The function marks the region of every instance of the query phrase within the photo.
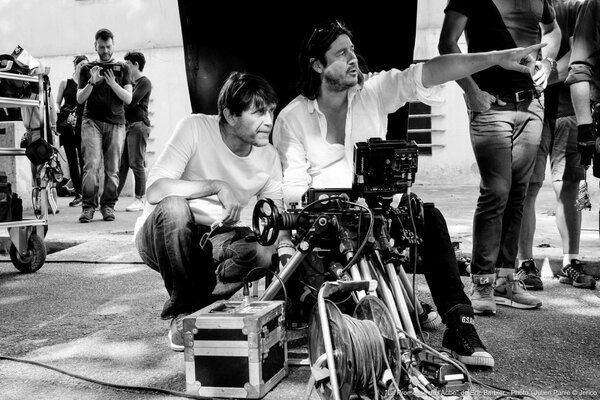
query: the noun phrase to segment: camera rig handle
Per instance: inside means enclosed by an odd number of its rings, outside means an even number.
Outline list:
[[[259,243],[264,246],[271,246],[276,240],[279,233],[278,222],[281,218],[281,216],[276,205],[270,198],[258,200],[254,208],[252,219],[252,225],[253,231]]]

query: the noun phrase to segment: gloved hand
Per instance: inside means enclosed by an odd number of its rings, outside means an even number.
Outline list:
[[[578,126],[577,149],[581,156],[581,165],[588,167],[591,165],[592,158],[596,152],[595,148],[596,142],[596,133],[595,128],[593,124],[583,124]]]

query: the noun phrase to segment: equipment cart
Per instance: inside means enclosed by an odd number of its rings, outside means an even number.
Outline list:
[[[10,257],[13,264],[20,272],[31,273],[40,269],[44,264],[47,253],[44,238],[48,228],[48,193],[45,185],[40,185],[35,196],[36,190],[32,191],[32,197],[38,197],[40,205],[40,211],[38,217],[6,222],[0,222],[0,228],[7,228],[11,242],[10,251]],[[33,82],[38,83],[38,99],[24,99],[8,97],[0,97],[0,108],[9,107],[34,107],[40,112],[41,130],[40,134],[44,138],[48,137],[50,125],[47,119],[48,114],[47,109],[48,105],[46,96],[48,85],[43,73],[33,76],[4,72],[0,72],[0,80],[4,79],[25,82]],[[19,148],[0,148],[0,156],[25,156],[25,149]]]

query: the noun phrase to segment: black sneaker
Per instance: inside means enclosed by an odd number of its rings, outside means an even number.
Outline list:
[[[169,346],[172,350],[177,351],[184,351],[183,321],[183,318],[188,314],[182,314],[177,317],[172,319],[170,325],[168,334]]]
[[[115,219],[114,208],[110,207],[106,207],[101,210],[101,211],[103,218],[104,221],[114,221]]]
[[[76,195],[75,197],[69,204],[70,207],[76,207],[81,205],[82,201],[82,196],[80,195]]]
[[[561,283],[570,284],[574,287],[579,288],[595,288],[596,282],[594,278],[583,271],[583,264],[577,259],[572,259],[570,265],[564,266],[561,270],[562,276],[560,276],[559,281]]]
[[[517,270],[516,274],[516,278],[524,283],[526,290],[543,290],[543,283],[540,277],[540,272],[538,268],[537,268],[533,259],[528,260],[523,262]]]
[[[82,207],[82,212],[79,218],[79,222],[84,223],[89,223],[93,218],[94,213],[94,209],[91,207],[84,207],[83,209]]]
[[[444,333],[442,343],[443,351],[447,352],[459,361],[468,366],[485,367],[494,367],[494,359],[484,346],[476,331],[474,323],[474,313],[472,307],[468,305],[456,305],[446,313],[446,322],[447,328]]]

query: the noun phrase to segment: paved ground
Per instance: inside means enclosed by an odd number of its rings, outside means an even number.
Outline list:
[[[90,225],[77,222],[79,210],[67,207],[68,199],[60,198],[61,213],[51,216],[46,244],[50,252],[45,265],[35,274],[20,274],[4,255],[0,259],[0,356],[16,357],[43,363],[94,379],[119,384],[150,386],[185,392],[185,373],[182,353],[173,353],[166,345],[167,322],[157,318],[167,295],[159,275],[141,263],[130,237],[137,214],[123,211],[132,199],[124,198],[117,206],[117,221],[109,223],[101,221],[99,214]],[[490,371],[475,371],[472,378],[498,387],[517,390],[540,399],[591,399],[599,397],[598,368],[600,301],[599,291],[575,289],[546,276],[544,291],[539,294],[544,306],[539,310],[529,311],[501,308],[495,317],[477,317],[476,322],[480,335],[496,359],[496,367]],[[0,359],[0,399],[168,399],[171,395],[119,390],[74,378],[36,366]],[[475,187],[445,187],[431,188],[415,186],[413,190],[426,201],[433,201],[445,213],[452,237],[461,242],[461,250],[469,256],[471,243],[470,225],[477,192]],[[545,186],[538,201],[538,226],[535,254],[542,264],[546,260],[544,271],[547,275],[561,257],[560,242],[552,216],[547,212],[553,208],[554,196]],[[584,213],[581,254],[590,272],[597,273],[600,256],[598,249],[598,214],[596,209]],[[310,372],[308,367],[290,367],[288,376],[264,398],[269,399],[295,399],[302,398]],[[499,397],[502,393],[474,385],[473,398],[492,399]],[[417,289],[421,298],[428,299],[428,290],[421,276],[417,276]],[[429,344],[438,348],[443,330],[438,330],[426,338]],[[311,399],[319,398],[314,392]]]

